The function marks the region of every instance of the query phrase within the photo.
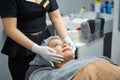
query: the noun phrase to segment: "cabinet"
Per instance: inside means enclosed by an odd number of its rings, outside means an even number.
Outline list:
[[[97,55],[102,56],[103,54],[103,43],[104,39],[102,38],[89,44],[88,45],[83,43],[78,43],[76,44],[77,48],[77,50],[76,54],[77,58],[89,56],[99,56]]]

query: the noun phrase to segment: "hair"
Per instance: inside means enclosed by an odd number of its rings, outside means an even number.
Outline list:
[[[60,39],[60,37],[58,36],[51,36],[45,39],[41,42],[41,46],[48,46],[48,43],[53,39]]]

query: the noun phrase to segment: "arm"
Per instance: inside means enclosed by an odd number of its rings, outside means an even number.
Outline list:
[[[66,37],[68,37],[67,29],[65,24],[58,9],[57,10],[50,12],[49,11],[49,16],[51,21],[57,32],[59,36],[63,39]]]
[[[52,23],[56,30],[58,34],[63,40],[65,42],[69,44],[70,45],[71,45],[73,53],[75,53],[76,48],[69,36],[67,32],[67,28],[64,22],[58,9],[57,10],[50,12],[49,11],[49,16],[52,22]]]
[[[15,41],[26,48],[33,51],[35,53],[42,56],[44,58],[49,61],[56,62],[60,62],[64,60],[61,58],[64,58],[60,55],[54,54],[56,51],[48,47],[46,47],[40,46],[35,43],[28,38],[18,29],[17,28],[17,18],[3,18],[2,21],[4,28],[5,31],[8,36]]]
[[[18,29],[17,28],[17,18],[12,18],[8,17],[10,18],[2,18],[2,22],[4,27],[4,29],[7,35],[8,36],[15,41],[26,48],[30,50],[32,49],[33,44],[36,44],[28,38]]]

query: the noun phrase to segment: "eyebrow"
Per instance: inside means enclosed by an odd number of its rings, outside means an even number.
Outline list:
[[[63,42],[61,40],[57,40],[59,41],[52,42],[50,46],[53,47],[54,47],[55,44],[58,44]]]
[[[55,47],[53,46],[59,42],[55,42],[50,45],[53,47]]]

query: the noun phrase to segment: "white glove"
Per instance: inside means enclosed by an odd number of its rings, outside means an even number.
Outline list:
[[[76,47],[73,43],[70,37],[67,37],[63,39],[63,41],[71,46],[73,54],[75,53]]]
[[[32,51],[37,54],[40,55],[49,62],[54,62],[61,63],[63,60],[64,62],[63,58],[64,57],[58,54],[56,54],[56,51],[49,47],[45,46],[40,46],[36,44],[34,44],[32,48]]]

